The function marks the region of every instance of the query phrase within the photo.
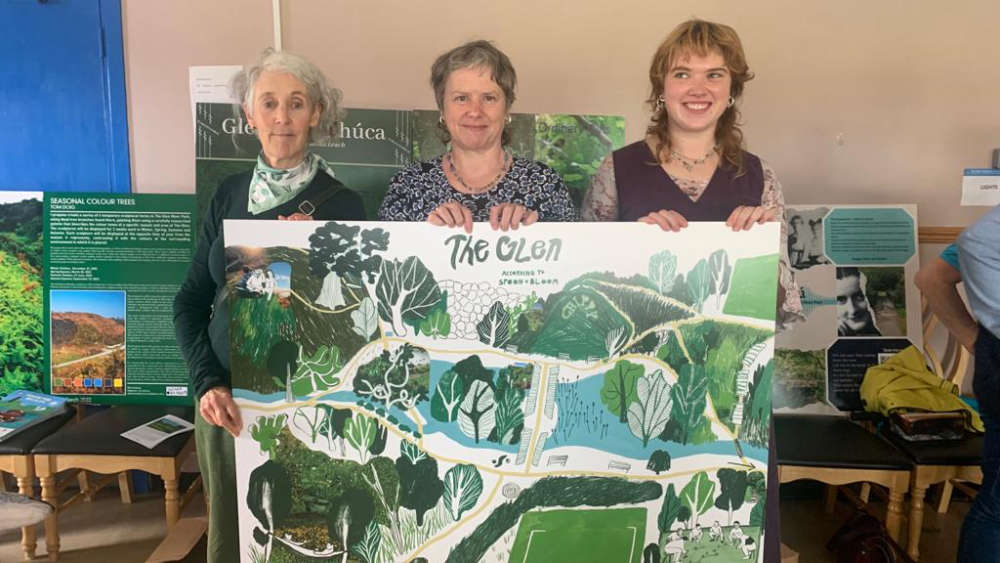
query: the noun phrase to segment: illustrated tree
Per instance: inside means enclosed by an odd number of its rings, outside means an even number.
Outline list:
[[[369,525],[375,518],[375,504],[369,492],[361,488],[350,488],[338,497],[332,500],[327,516],[327,527],[329,537],[339,541],[342,547],[339,554],[342,563],[346,563],[352,546],[362,541]]]
[[[380,456],[372,458],[361,470],[360,474],[362,481],[366,483],[375,501],[381,506],[381,510],[388,520],[389,524],[389,530],[393,543],[398,546],[402,544],[402,529],[398,512],[401,492],[401,477],[394,462],[389,458]]]
[[[494,392],[490,385],[480,380],[474,380],[469,388],[459,408],[458,419],[459,427],[463,434],[472,438],[477,443],[482,439],[487,438],[494,428],[496,419],[496,406]]]
[[[329,407],[323,404],[312,407],[308,406],[298,407],[293,411],[291,422],[294,427],[308,434],[310,443],[314,444],[319,436],[325,422],[329,414]]]
[[[376,275],[380,270],[382,259],[377,253],[387,251],[389,239],[388,232],[380,228],[362,230],[360,226],[333,222],[328,222],[318,227],[309,238],[310,245],[309,256],[310,269],[313,275],[324,275],[323,287],[316,303],[332,309],[344,305],[342,286],[343,281],[365,287],[369,296],[374,294],[373,287]]]
[[[457,362],[451,369],[462,379],[462,387],[467,390],[471,388],[472,384],[475,380],[479,380],[493,387],[493,372],[483,366],[481,359],[478,355],[472,355]]]
[[[747,477],[747,484],[746,497],[745,501],[754,503],[750,514],[749,525],[754,526],[763,526],[764,522],[764,513],[766,502],[766,475],[761,471],[750,471]]]
[[[470,464],[461,464],[454,466],[446,472],[444,479],[444,486],[442,498],[446,509],[456,522],[460,519],[462,514],[475,506],[483,490],[483,484],[481,476],[477,468]]]
[[[686,364],[679,370],[677,383],[671,388],[671,394],[673,405],[671,412],[671,419],[674,429],[671,439],[683,444],[692,443],[699,443],[708,439],[714,439],[705,412],[707,402],[708,378],[704,376],[704,369],[699,365]]]
[[[739,509],[744,503],[747,492],[748,482],[747,477],[748,471],[740,471],[730,468],[721,468],[717,471],[717,475],[719,482],[720,492],[719,496],[715,499],[715,506],[720,509],[727,511],[728,518],[727,525],[732,525],[732,516],[734,511]]]
[[[650,438],[657,436],[662,433],[670,418],[671,407],[670,386],[660,369],[652,374],[641,376],[636,383],[636,400],[630,404],[627,414],[628,426],[633,435],[641,439],[644,447],[648,444]]]
[[[711,275],[708,263],[705,259],[700,259],[687,275],[686,280],[687,287],[692,299],[692,307],[700,312],[706,299],[711,292]]]
[[[711,294],[715,295],[717,308],[721,310],[721,297],[729,291],[730,282],[732,271],[732,266],[730,265],[727,252],[723,249],[718,249],[709,256],[708,263],[708,269],[709,273]]]
[[[501,444],[517,444],[520,440],[520,433],[524,426],[524,415],[521,405],[524,393],[521,389],[512,386],[510,378],[498,376],[495,394],[496,409],[495,426],[490,436],[491,440]]]
[[[294,402],[294,397],[292,387],[292,376],[297,372],[297,360],[299,353],[299,348],[291,342],[286,340],[281,340],[273,345],[269,350],[266,362],[266,369],[268,373],[280,388],[284,388],[286,392],[286,402]]]
[[[339,444],[341,456],[345,454],[344,441],[345,443],[345,428],[347,421],[351,419],[353,412],[348,408],[340,409],[324,404],[319,404],[316,408],[326,410],[327,414],[323,417],[318,429],[319,434],[326,439],[328,449],[332,454],[335,446]]]
[[[275,460],[276,454],[276,448],[278,444],[278,437],[284,425],[286,418],[286,414],[281,414],[270,417],[259,416],[255,423],[250,426],[249,430],[252,439],[258,442],[260,449],[262,453],[267,453],[270,460]]]
[[[295,396],[304,396],[316,391],[322,391],[339,384],[340,380],[336,377],[336,373],[343,367],[339,348],[335,345],[320,345],[312,356],[305,354],[301,345],[298,347],[297,362],[297,369],[291,379],[291,393]],[[284,382],[278,387],[285,387]]]
[[[676,279],[676,267],[677,263],[676,256],[668,250],[664,250],[654,255],[649,259],[648,272],[649,278],[660,293],[665,295],[670,293],[674,286]]]
[[[644,548],[643,553],[643,563],[660,563],[661,559],[660,550],[659,546],[655,543],[650,543]]]
[[[773,378],[774,366],[772,362],[768,362],[765,366],[761,366],[756,369],[748,390],[744,408],[744,422],[740,429],[740,439],[744,440],[753,445],[764,448],[768,442],[768,432],[771,413],[772,380]]]
[[[645,374],[645,370],[642,365],[623,360],[619,360],[612,369],[604,373],[604,381],[601,391],[601,400],[611,413],[619,416],[619,421],[623,423],[627,422],[628,407],[637,399],[637,391],[636,387],[638,379]]]
[[[510,319],[507,311],[501,302],[495,301],[485,316],[477,324],[477,331],[480,341],[489,346],[497,348],[501,348],[508,342],[510,335]]]
[[[440,302],[429,312],[427,316],[419,325],[419,332],[436,339],[440,337],[443,338],[449,336],[451,329],[451,319],[450,315],[447,311],[447,292],[442,290]]]
[[[418,402],[426,399],[428,393],[429,377],[429,358],[426,351],[405,342],[402,346],[394,349],[384,349],[380,355],[359,367],[352,383],[356,394],[384,404],[389,408],[396,406],[404,411],[413,408]]]
[[[462,379],[454,369],[449,369],[442,376],[435,387],[435,391],[431,401],[431,414],[433,418],[442,422],[451,422],[456,420],[458,416],[458,408],[463,398],[464,384]]]
[[[350,315],[353,324],[352,331],[367,340],[378,330],[378,317],[377,310],[371,298],[366,296],[361,301],[358,307]]]
[[[677,519],[682,505],[682,501],[676,494],[675,489],[673,484],[669,484],[663,498],[662,505],[657,517],[657,526],[662,536],[669,533],[674,523]]]
[[[698,516],[706,512],[712,505],[715,488],[715,484],[705,471],[698,471],[681,491],[680,497],[684,504],[690,509],[692,516],[691,527],[697,526]]]
[[[438,304],[442,297],[442,293],[433,275],[418,257],[410,256],[401,262],[397,259],[392,261],[384,260],[380,261],[380,273],[375,291],[378,301],[378,312],[383,321],[390,322],[395,336],[404,336],[408,334],[407,325],[418,326]]]
[[[653,471],[658,475],[663,471],[669,470],[671,463],[671,458],[669,453],[664,450],[655,450],[649,457],[647,465],[647,469]]]
[[[285,468],[279,463],[269,459],[252,471],[249,478],[247,498],[247,507],[263,528],[254,528],[253,535],[258,544],[265,547],[265,562],[270,556],[274,533],[291,514],[292,496],[291,481]]]
[[[417,525],[423,527],[425,513],[436,505],[442,496],[444,485],[442,481],[438,476],[438,468],[436,459],[424,455],[414,445],[410,445],[410,451],[404,450],[402,455],[394,461],[398,472],[400,481],[399,490],[399,506],[404,506],[415,511]]]
[[[362,464],[368,459],[369,449],[375,441],[377,421],[373,418],[371,418],[358,413],[344,423],[344,437],[348,443],[358,452]]]
[[[375,563],[377,554],[381,543],[381,534],[379,526],[373,518],[368,524],[360,541],[351,548],[352,553],[362,558],[365,563]]]

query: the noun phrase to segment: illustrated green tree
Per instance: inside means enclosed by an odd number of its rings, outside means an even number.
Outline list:
[[[647,465],[647,469],[653,471],[658,475],[663,471],[669,470],[671,463],[671,458],[668,452],[664,450],[655,450],[649,457]]]
[[[271,460],[275,460],[276,454],[276,447],[278,443],[278,436],[284,426],[286,418],[286,414],[281,414],[270,417],[259,416],[255,423],[251,425],[249,429],[252,439],[258,442],[260,449],[262,453],[267,453]]]
[[[475,380],[480,380],[492,387],[494,374],[482,364],[481,358],[477,355],[472,355],[457,362],[451,369],[462,379],[462,387],[466,390],[470,389]]]
[[[665,295],[670,293],[674,286],[676,279],[676,267],[677,263],[676,256],[668,250],[664,250],[652,256],[649,260],[648,270],[649,278],[660,293]]]
[[[431,401],[431,414],[433,418],[442,422],[451,422],[457,420],[459,407],[464,397],[464,384],[462,379],[454,369],[449,369],[442,376],[435,387],[435,391]]]
[[[483,490],[483,484],[481,476],[477,468],[470,464],[462,464],[454,466],[445,473],[444,486],[442,498],[445,506],[454,521],[458,521],[463,513],[474,508]]]
[[[670,438],[682,444],[697,443],[713,439],[715,435],[711,433],[709,420],[704,416],[707,402],[708,379],[704,375],[704,369],[698,365],[686,364],[679,370],[677,383],[671,388],[671,393],[673,404],[671,412],[671,421],[674,427],[674,431]]]
[[[730,468],[721,468],[716,472],[719,482],[720,494],[715,500],[715,506],[720,509],[727,511],[728,518],[727,525],[732,525],[732,516],[734,511],[739,509],[744,504],[748,486],[747,471],[740,471]]]
[[[358,451],[362,464],[367,460],[370,448],[375,441],[377,423],[375,419],[356,413],[353,417],[345,422],[344,431],[344,437],[349,444]]]
[[[671,409],[670,386],[660,369],[647,376],[641,376],[636,383],[636,400],[629,405],[627,416],[628,426],[633,435],[641,439],[644,447],[648,444],[650,438],[657,436],[662,433],[670,418]]]
[[[399,492],[399,506],[404,506],[415,511],[417,526],[423,527],[425,513],[436,505],[442,496],[444,486],[442,481],[438,476],[438,467],[435,459],[422,454],[415,460],[405,453],[395,460],[400,481]]]
[[[296,408],[292,415],[291,423],[296,428],[308,434],[310,438],[310,443],[315,444],[316,440],[320,436],[321,430],[329,415],[329,408],[325,405],[318,405],[314,407],[305,406]]]
[[[692,299],[692,307],[700,312],[705,301],[711,292],[711,272],[708,263],[705,259],[700,259],[686,276],[686,283]]]
[[[382,259],[379,254],[388,249],[389,233],[382,228],[366,229],[362,230],[360,226],[333,222],[327,222],[316,229],[310,237],[309,263],[312,274],[326,276],[333,274],[336,278],[328,278],[324,278],[324,291],[332,291],[331,285],[335,279],[338,292],[342,280],[366,286],[369,295],[374,295],[373,286],[376,276],[379,272]]]
[[[768,433],[771,410],[772,382],[774,370],[774,363],[770,361],[764,366],[758,367],[749,386],[744,408],[744,421],[740,429],[740,439],[759,447],[766,447],[768,440]]]
[[[681,500],[691,511],[692,516],[691,527],[697,526],[698,516],[704,513],[711,508],[715,489],[715,484],[705,471],[698,471],[681,491],[680,496]]]
[[[419,402],[427,398],[429,382],[429,357],[424,349],[416,347],[405,342],[402,346],[394,349],[384,349],[380,355],[359,367],[352,383],[355,394],[385,404],[388,409],[394,406],[404,411],[411,409]]]
[[[754,526],[763,526],[764,522],[764,513],[766,502],[766,475],[761,471],[750,471],[747,477],[747,485],[745,502],[750,502],[754,504],[750,513],[749,525]]]
[[[626,360],[619,360],[612,369],[604,373],[604,381],[601,391],[601,400],[611,413],[617,415],[622,423],[627,422],[628,407],[637,399],[637,391],[636,387],[638,379],[646,373],[644,367],[640,364],[633,363]]]
[[[378,317],[377,310],[371,298],[366,296],[361,301],[357,309],[351,312],[350,316],[353,324],[352,331],[367,340],[378,330]]]
[[[436,339],[437,338],[445,338],[450,334],[451,324],[451,319],[450,315],[447,311],[447,292],[443,290],[441,300],[438,304],[419,325],[419,332]]]
[[[375,563],[377,554],[381,543],[381,534],[379,526],[373,518],[368,524],[360,541],[351,548],[352,553],[362,558],[365,563]]]
[[[327,447],[331,454],[334,450],[335,445],[339,443],[341,456],[346,454],[343,444],[345,440],[345,428],[347,421],[352,418],[353,412],[349,408],[340,409],[324,404],[320,404],[315,408],[326,410],[326,415],[322,419],[319,425],[318,430],[319,435],[325,438],[327,442]]]
[[[677,518],[683,503],[676,493],[673,484],[669,484],[663,498],[662,505],[657,517],[657,525],[661,534],[668,534]]]
[[[659,546],[655,543],[650,543],[644,548],[643,553],[643,563],[660,563],[661,559],[660,550]]]
[[[433,275],[418,257],[410,256],[401,262],[397,259],[391,260],[382,260],[380,264],[380,273],[375,290],[378,301],[378,312],[382,320],[391,323],[393,332],[396,336],[408,336],[407,325],[419,325],[439,303],[442,297],[442,293]]]
[[[495,394],[496,410],[495,425],[490,439],[501,444],[517,444],[520,440],[520,433],[524,426],[524,415],[521,405],[524,393],[521,389],[513,387],[510,379],[501,375],[498,379]]]
[[[297,396],[303,396],[318,391],[323,391],[339,384],[340,380],[335,376],[343,366],[339,349],[335,344],[321,345],[312,356],[304,354],[302,347],[298,347],[297,369],[291,379],[291,392]],[[284,382],[279,382],[281,389],[285,387]]]
[[[716,296],[716,308],[721,311],[721,297],[729,291],[732,268],[728,258],[728,253],[723,249],[718,249],[709,256],[708,263],[708,267],[710,282],[710,293]]]
[[[283,466],[277,462],[269,459],[252,471],[248,483],[247,506],[251,513],[261,525],[263,530],[255,528],[254,537],[258,544],[265,547],[265,561],[270,555],[275,530],[279,528],[291,513],[292,485],[287,472]]]
[[[327,527],[329,537],[339,541],[343,547],[340,553],[342,563],[346,563],[347,559],[352,547],[363,540],[370,522],[375,519],[375,505],[370,493],[362,488],[350,488],[333,500],[327,515]]]
[[[480,380],[474,380],[459,408],[458,419],[458,425],[463,434],[474,439],[477,444],[482,439],[487,438],[494,428],[496,420],[496,404],[493,389],[486,383]]]
[[[477,331],[480,341],[489,346],[497,348],[501,348],[508,342],[510,335],[510,319],[506,309],[501,302],[495,301],[485,316],[477,324]]]

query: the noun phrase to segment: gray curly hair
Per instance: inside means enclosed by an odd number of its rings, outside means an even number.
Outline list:
[[[233,109],[238,115],[244,105],[252,113],[254,89],[261,72],[268,71],[288,73],[294,76],[305,85],[310,102],[321,106],[319,124],[310,130],[310,141],[314,143],[334,141],[339,134],[340,124],[346,114],[340,104],[342,97],[341,91],[328,85],[325,75],[312,63],[300,56],[284,51],[278,52],[271,48],[266,48],[252,66],[246,66],[233,78],[231,86],[235,97],[242,104]]]

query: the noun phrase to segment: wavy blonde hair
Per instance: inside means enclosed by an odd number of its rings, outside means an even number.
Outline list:
[[[741,98],[745,83],[755,77],[749,68],[739,36],[733,28],[727,25],[696,19],[692,19],[677,26],[665,39],[654,54],[649,73],[651,93],[647,100],[653,112],[647,134],[657,139],[656,154],[658,160],[663,161],[662,155],[670,151],[669,123],[666,107],[658,105],[657,100],[663,93],[664,81],[672,66],[678,59],[695,54],[703,57],[715,52],[720,53],[731,76],[730,94],[736,101]],[[740,125],[740,112],[734,103],[724,111],[716,125],[715,136],[722,158],[736,168],[738,177],[744,173],[743,160],[744,141]]]

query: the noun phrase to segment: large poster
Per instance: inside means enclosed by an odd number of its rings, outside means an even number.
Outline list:
[[[759,561],[762,542],[777,274],[778,224],[735,233],[719,223],[697,223],[676,234],[640,224],[541,224],[504,233],[477,223],[472,234],[422,224],[225,221],[227,284],[230,295],[233,387],[245,425],[236,445],[242,561],[470,562],[475,561]]]
[[[194,249],[194,197],[190,195],[81,193],[48,193],[44,197],[45,270],[44,275],[44,332],[47,344],[44,368],[46,392],[87,401],[122,404],[191,404],[187,367],[180,354],[173,329],[172,301],[189,267]]]
[[[19,389],[41,391],[44,356],[42,271],[43,265],[42,194],[38,192],[0,192],[0,397]]]
[[[799,286],[805,320],[778,334],[775,362],[774,408],[779,411],[826,412],[862,410],[859,389],[867,368],[912,344],[922,346],[920,297],[912,280],[918,268],[916,205],[882,206],[826,205],[822,206],[787,206],[786,212],[788,260]]]

